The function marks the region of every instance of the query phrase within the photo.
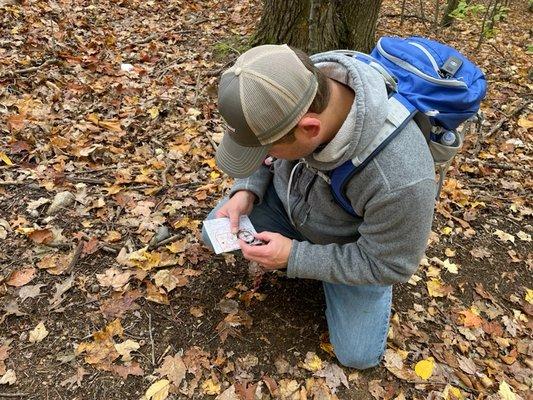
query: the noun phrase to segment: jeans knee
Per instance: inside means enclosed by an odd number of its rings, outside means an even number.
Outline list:
[[[355,351],[346,349],[344,350],[335,348],[335,353],[338,360],[342,365],[348,367],[357,369],[362,370],[374,367],[378,365],[381,360],[383,353],[377,354],[374,352],[360,353]]]

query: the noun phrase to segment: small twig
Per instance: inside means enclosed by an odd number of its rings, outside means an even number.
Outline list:
[[[161,241],[151,246],[149,246],[149,250],[155,249],[165,245],[169,243],[173,242],[182,237],[182,235],[181,235],[175,234],[177,235],[173,235],[168,238]]]
[[[85,243],[85,241],[81,239],[77,246],[72,259],[67,269],[67,271],[69,271],[75,266],[79,259]]]
[[[21,181],[0,181],[0,186],[12,186],[23,185],[27,184],[27,182]]]
[[[149,336],[151,344],[151,357],[152,365],[154,366],[156,365],[155,356],[155,349],[153,337],[152,332],[152,325],[151,314],[148,314],[149,322]]]
[[[77,183],[87,183],[99,185],[105,185],[109,182],[99,179],[90,178],[78,177],[68,176],[65,178],[69,181]]]
[[[25,397],[29,395],[28,393],[16,392],[12,393],[8,393],[0,392],[0,397]]]
[[[195,94],[193,102],[193,107],[195,107],[196,106],[199,95],[200,89],[200,84],[201,80],[200,79],[201,75],[200,72],[198,72],[196,78]]]
[[[523,101],[512,111],[510,115],[504,115],[498,122],[484,137],[484,138],[488,138],[489,137],[493,134],[499,129],[500,129],[504,122],[512,118],[516,115],[520,113],[523,109],[531,103],[531,99],[530,99]]]
[[[26,68],[13,71],[9,71],[0,77],[3,77],[11,75],[11,76],[15,75],[19,75],[37,71],[42,68],[46,66],[59,63],[61,61],[58,59],[50,59],[37,66],[31,67]]]

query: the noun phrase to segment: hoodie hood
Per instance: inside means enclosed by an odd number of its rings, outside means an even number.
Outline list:
[[[348,55],[334,51],[312,55],[311,59],[318,68],[330,78],[348,86],[355,92],[354,102],[346,119],[334,138],[320,151],[312,154],[305,159],[309,165],[320,170],[330,170],[357,156],[372,140],[374,135],[378,133],[384,123],[389,111],[387,90],[382,75],[370,66]]]

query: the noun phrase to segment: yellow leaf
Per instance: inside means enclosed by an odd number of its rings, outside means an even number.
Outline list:
[[[428,357],[427,359],[419,361],[415,366],[415,371],[416,375],[417,375],[424,380],[428,380],[431,376],[435,365],[433,357]]]
[[[221,386],[219,383],[215,383],[212,379],[207,379],[209,380],[204,381],[202,385],[202,390],[204,394],[211,395],[218,395],[221,391]]]
[[[204,163],[208,165],[211,168],[215,168],[216,166],[216,162],[214,158],[210,158],[212,159],[205,160]]]
[[[210,174],[210,176],[211,180],[215,180],[220,177],[220,173],[215,172],[217,171],[212,171]]]
[[[12,161],[10,159],[4,152],[0,152],[0,158],[6,165],[11,166],[13,165]]]
[[[445,288],[443,287],[443,283],[440,279],[436,278],[433,278],[427,282],[427,289],[430,296],[435,297],[445,297],[447,294]]]
[[[526,292],[525,299],[528,303],[533,304],[533,290],[529,289],[526,289]]]
[[[506,382],[507,381],[502,381],[499,386],[499,390],[498,393],[500,396],[502,400],[516,400],[516,395],[512,391],[510,387]]]
[[[169,245],[165,246],[171,253],[176,254],[181,253],[186,250],[189,240],[186,238],[179,241],[174,242]]]
[[[521,127],[528,129],[529,129],[533,128],[533,120],[528,118],[520,118],[518,121],[518,125]]]
[[[453,229],[451,227],[447,226],[441,229],[441,233],[445,235],[449,235],[451,234]]]
[[[456,264],[449,261],[449,259],[445,259],[443,263],[443,266],[449,273],[456,274],[458,273],[458,269]]]
[[[460,390],[460,389],[448,384],[443,391],[442,396],[443,396],[445,400],[463,400],[464,398]]]
[[[146,392],[144,397],[148,400],[163,400],[168,397],[170,385],[170,381],[166,379],[162,379],[155,382],[150,386]]]
[[[152,119],[156,119],[159,115],[159,111],[158,107],[155,106],[148,109],[148,112],[150,116]]]
[[[315,372],[322,369],[323,367],[323,363],[321,359],[313,352],[308,352],[306,355],[305,361],[300,365],[305,369],[309,371],[314,372]]]
[[[48,334],[49,333],[43,323],[44,322],[40,322],[29,334],[29,341],[32,343],[37,343],[42,341]]]

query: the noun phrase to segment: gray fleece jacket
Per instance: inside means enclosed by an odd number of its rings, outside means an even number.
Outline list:
[[[424,137],[414,122],[410,122],[364,169],[350,180],[346,193],[359,218],[348,214],[333,198],[329,184],[310,168],[299,168],[293,179],[290,192],[287,198],[289,178],[296,161],[276,160],[271,170],[263,166],[249,178],[236,180],[230,195],[240,190],[250,190],[261,201],[268,185],[272,183],[287,212],[291,215],[296,228],[308,241],[293,240],[287,271],[289,277],[307,278],[350,285],[370,284],[385,285],[407,281],[415,271],[424,253],[431,228],[436,190],[434,164]],[[388,112],[387,92],[381,75],[365,64],[344,55],[327,53],[313,56],[313,61],[327,76],[351,87],[356,95],[348,117],[332,141],[318,152],[308,156],[305,160],[311,167],[326,173],[358,155],[385,123]]]

